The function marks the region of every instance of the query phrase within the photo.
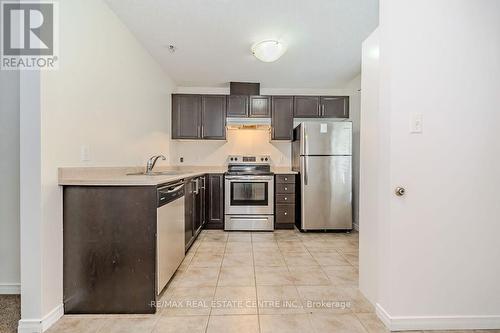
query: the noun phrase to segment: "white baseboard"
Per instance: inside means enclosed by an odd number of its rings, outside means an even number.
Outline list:
[[[20,294],[20,283],[9,283],[11,284],[0,283],[0,295],[4,294],[3,295],[7,294],[11,295],[12,294]]]
[[[18,333],[41,333],[45,331],[49,328],[62,317],[64,313],[64,309],[63,304],[60,304],[51,311],[41,319],[20,319],[18,326]]]
[[[390,331],[417,330],[451,330],[474,329],[500,329],[500,315],[476,316],[390,316],[381,305],[377,303],[376,306],[376,313],[379,318],[386,326]]]

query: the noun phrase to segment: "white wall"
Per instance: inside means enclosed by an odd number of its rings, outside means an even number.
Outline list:
[[[500,115],[498,108],[500,101],[500,2],[493,0],[473,1],[469,0],[417,1],[383,0],[380,7],[380,111],[384,126],[379,129],[389,151],[389,159],[382,153],[379,168],[387,171],[380,177],[381,209],[387,212],[380,220],[382,232],[379,236],[379,278],[378,313],[392,329],[433,329],[500,328],[500,274],[498,237],[500,233],[498,196],[500,161]],[[423,113],[424,125],[422,134],[409,134],[410,117],[415,113]],[[394,195],[394,187],[405,186],[408,194],[401,198]]]
[[[380,204],[378,191],[380,186],[379,176],[380,154],[381,149],[380,144],[380,133],[379,93],[379,48],[378,33],[376,29],[364,42],[362,48],[361,112],[360,119],[360,157],[361,161],[359,177],[359,220],[362,224],[360,225],[359,272],[359,288],[374,305],[378,299],[378,231],[380,227],[380,222],[378,217]]]
[[[0,185],[0,293],[20,293],[20,234],[19,211],[19,86],[20,82],[19,71],[0,71]]]
[[[170,99],[174,84],[109,8],[100,0],[69,0],[60,2],[60,67],[58,71],[45,72],[41,73],[40,124],[39,122],[41,146],[23,147],[41,151],[41,179],[41,227],[40,234],[41,242],[40,255],[33,249],[22,252],[22,260],[29,260],[30,256],[41,256],[41,271],[23,280],[23,291],[25,287],[28,294],[23,293],[22,316],[26,324],[35,316],[41,318],[62,304],[62,190],[57,184],[57,168],[68,166],[105,166],[142,165],[151,154],[158,153],[169,155]],[[81,145],[89,146],[90,161],[80,161]],[[41,298],[41,308],[37,313],[31,305]],[[37,188],[36,179],[33,184],[25,184],[24,189]],[[27,219],[22,221],[25,225],[33,222]]]

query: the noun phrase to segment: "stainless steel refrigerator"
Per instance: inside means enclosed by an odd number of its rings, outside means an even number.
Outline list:
[[[292,169],[299,172],[299,201],[300,219],[296,219],[298,228],[302,230],[352,230],[352,121],[308,121],[300,124],[294,130],[292,146]]]

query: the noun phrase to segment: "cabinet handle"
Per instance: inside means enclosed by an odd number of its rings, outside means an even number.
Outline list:
[[[195,194],[199,194],[199,180],[198,178],[191,181],[195,183],[195,190],[192,192]]]
[[[289,189],[286,187],[283,189],[286,191]]]
[[[287,214],[287,212],[284,212],[285,217]]]
[[[204,127],[205,126],[201,125],[201,138],[204,138]]]
[[[286,181],[289,179],[286,177],[283,179]]]
[[[325,113],[324,110],[325,107],[324,104],[321,106],[321,114],[323,117]]]
[[[286,197],[284,197],[284,199],[286,202],[288,198]]]

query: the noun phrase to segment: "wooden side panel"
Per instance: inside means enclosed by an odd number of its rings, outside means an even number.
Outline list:
[[[112,187],[68,186],[64,188],[63,219],[63,293],[65,314],[140,313],[155,313],[156,309],[150,306],[151,302],[156,300],[155,290],[156,236],[156,187]]]

